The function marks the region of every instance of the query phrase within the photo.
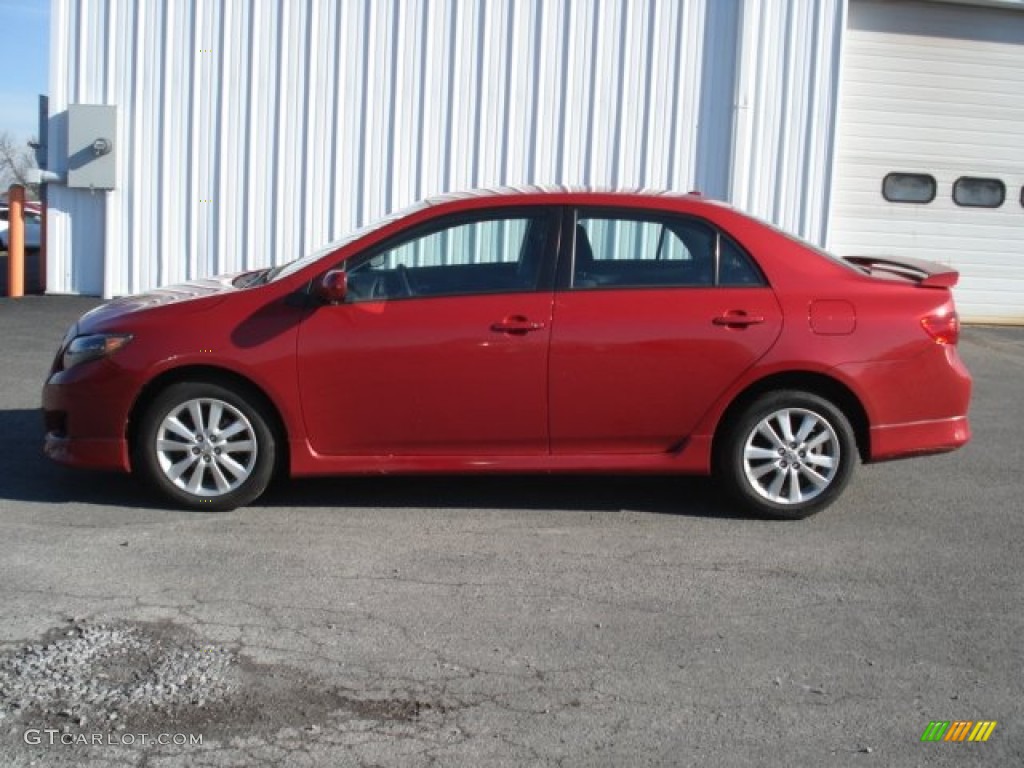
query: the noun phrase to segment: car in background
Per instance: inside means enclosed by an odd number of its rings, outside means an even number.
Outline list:
[[[527,188],[458,194],[423,203],[286,265],[200,280],[112,301],[82,316],[62,340],[43,390],[47,455],[69,465],[136,472],[177,503],[194,509],[226,510],[255,501],[278,471],[294,476],[429,473],[716,474],[737,506],[761,515],[801,519],[837,499],[857,464],[952,450],[969,440],[970,377],[957,352],[959,323],[951,291],[958,273],[942,264],[891,258],[837,258],[726,205],[689,195]]]
[[[41,248],[42,217],[41,208],[26,203],[24,210],[25,234],[25,248],[36,249]],[[7,204],[0,204],[0,250],[7,251],[9,244],[9,227],[10,209]]]

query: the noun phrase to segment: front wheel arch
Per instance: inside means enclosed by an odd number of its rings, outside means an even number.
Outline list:
[[[288,432],[280,411],[270,397],[252,380],[233,371],[213,366],[191,365],[165,371],[145,384],[133,404],[126,425],[125,436],[128,446],[132,473],[136,470],[132,448],[135,444],[141,416],[164,390],[177,383],[188,382],[216,384],[231,389],[248,398],[261,408],[277,443],[275,476],[287,473],[290,466]]]

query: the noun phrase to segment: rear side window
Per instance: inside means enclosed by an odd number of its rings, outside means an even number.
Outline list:
[[[953,185],[953,199],[957,205],[969,207],[998,208],[1004,203],[1006,190],[1004,183],[998,179],[970,177],[960,177]]]
[[[581,211],[577,217],[574,238],[574,257],[572,285],[574,289],[667,287],[692,287],[722,285],[762,285],[764,279],[743,250],[717,229],[704,221],[691,217]]]

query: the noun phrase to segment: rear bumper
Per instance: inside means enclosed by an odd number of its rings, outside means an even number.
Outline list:
[[[924,455],[952,451],[966,444],[971,436],[969,422],[967,416],[914,423],[872,427],[870,431],[871,449],[870,461],[882,461],[918,455]]]
[[[932,345],[922,354],[909,359],[858,364],[841,367],[849,379],[858,383],[869,422],[869,443],[866,461],[872,462],[955,450],[968,442],[971,436],[968,415],[972,384],[970,375],[959,356],[955,346]]]

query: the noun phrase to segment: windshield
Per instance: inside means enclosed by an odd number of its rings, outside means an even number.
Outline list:
[[[421,202],[411,206],[397,211],[383,218],[376,220],[357,229],[341,239],[333,241],[306,255],[287,264],[272,268],[264,278],[265,283],[284,278],[297,272],[321,258],[334,251],[338,250],[395,221],[425,208],[429,204]]]

